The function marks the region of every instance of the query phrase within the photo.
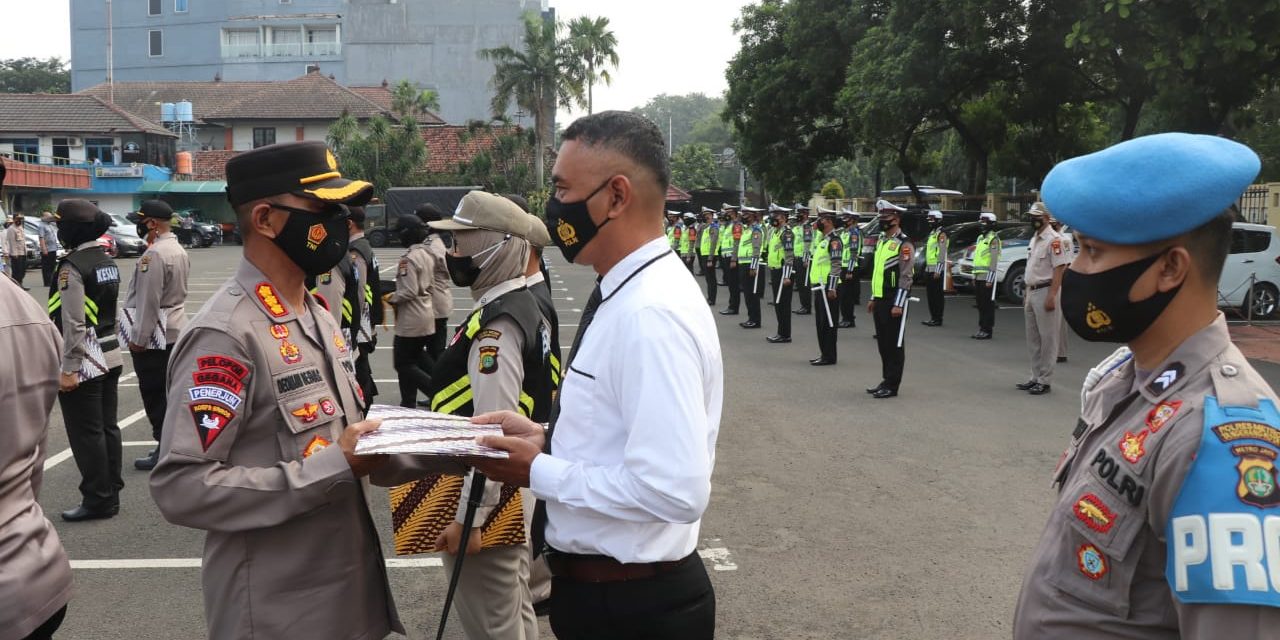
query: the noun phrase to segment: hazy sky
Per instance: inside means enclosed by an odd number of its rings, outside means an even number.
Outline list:
[[[594,0],[551,0],[551,4],[564,21],[580,15],[607,16],[619,41],[620,68],[615,72],[613,86],[595,88],[596,109],[628,109],[640,105],[659,93],[680,94],[695,92],[718,95],[725,90],[724,67],[739,45],[730,26],[747,0],[653,0],[649,2],[626,2]],[[70,56],[68,0],[0,0],[0,14],[4,27],[0,40],[0,58]]]

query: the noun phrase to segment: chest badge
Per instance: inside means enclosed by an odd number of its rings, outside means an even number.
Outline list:
[[[297,345],[287,340],[281,340],[279,348],[279,351],[285,364],[290,365],[298,364],[302,359],[299,349]]]
[[[1116,513],[1107,506],[1099,497],[1092,493],[1088,493],[1081,496],[1073,507],[1073,514],[1089,528],[1100,533],[1107,533],[1112,529],[1117,518]]]
[[[336,404],[329,398],[323,398],[319,405],[321,410],[325,415],[332,416],[336,414]]]
[[[303,458],[305,459],[329,446],[332,443],[328,440],[319,436],[315,436],[305,447],[302,453]]]
[[[1083,544],[1077,551],[1077,564],[1080,571],[1085,577],[1095,581],[1102,579],[1109,570],[1108,562],[1106,558],[1098,548],[1092,544]]]
[[[320,406],[314,403],[308,402],[304,402],[301,406],[290,411],[291,415],[298,418],[304,423],[309,423],[314,422],[319,416]]]
[[[1156,433],[1168,423],[1172,418],[1176,416],[1182,405],[1182,401],[1168,401],[1161,403],[1150,411],[1146,420],[1146,424],[1152,433]]]
[[[279,340],[284,340],[288,338],[290,334],[290,331],[287,325],[279,324],[273,324],[270,330],[271,336]]]
[[[1131,463],[1138,463],[1146,453],[1145,448],[1145,441],[1150,434],[1146,428],[1136,434],[1126,431],[1119,444],[1119,448],[1124,459]]]

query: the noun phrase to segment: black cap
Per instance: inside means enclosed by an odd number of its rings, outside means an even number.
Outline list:
[[[444,217],[443,213],[438,206],[432,203],[425,203],[415,208],[415,214],[425,223],[442,220]]]
[[[400,230],[409,229],[416,229],[425,228],[426,224],[418,215],[410,214],[403,214],[398,217],[396,229]]]
[[[59,222],[78,223],[90,223],[95,221],[101,212],[98,207],[91,202],[81,199],[62,200],[57,207],[55,217]]]
[[[230,159],[226,164],[227,196],[233,207],[255,200],[288,193],[325,202],[352,205],[363,205],[371,199],[373,189],[371,183],[344,178],[339,171],[336,158],[323,142],[308,141],[269,145],[239,154]]]
[[[141,217],[168,220],[174,215],[174,211],[168,203],[160,200],[147,200],[142,203],[138,212]]]

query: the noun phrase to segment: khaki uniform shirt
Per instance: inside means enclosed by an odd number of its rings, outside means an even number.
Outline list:
[[[1061,235],[1050,226],[1034,235],[1030,243],[1024,278],[1028,286],[1036,285],[1051,282],[1056,268],[1070,264],[1072,256],[1069,248]]]
[[[343,337],[338,326],[313,297],[307,295],[303,314],[291,309],[253,264],[245,259],[236,274],[205,305],[178,342],[170,359],[168,407],[157,466],[150,476],[151,494],[168,522],[206,531],[202,583],[209,637],[219,639],[327,638],[350,639],[382,638],[392,631],[403,632],[388,585],[378,536],[367,506],[367,483],[355,479],[337,442],[346,425],[360,421],[364,411],[353,372],[352,347]]]
[[[323,299],[329,313],[341,328],[346,282],[342,270],[349,267],[348,261],[344,259],[337,265],[325,273],[316,276],[315,285],[313,291]]]
[[[419,243],[411,246],[399,260],[396,281],[396,289],[390,299],[395,308],[395,335],[403,337],[421,337],[435,334],[435,314],[432,308],[431,288],[434,284],[434,259],[424,244]]]
[[[26,256],[26,250],[25,237],[23,225],[17,224],[11,224],[8,228],[4,230],[4,253],[11,258],[20,258]]]
[[[0,277],[0,349],[19,366],[6,366],[0,374],[0,452],[0,568],[0,640],[17,640],[28,636],[70,600],[72,585],[71,568],[57,534],[38,503],[46,454],[46,433],[51,410],[58,391],[57,371],[60,360],[60,337],[52,322],[34,299],[8,278]]]
[[[1059,492],[1046,528],[1031,559],[1016,610],[1013,628],[1014,640],[1179,639],[1187,640],[1280,638],[1280,609],[1259,606],[1184,604],[1172,592],[1165,571],[1170,551],[1165,529],[1202,441],[1206,398],[1215,396],[1222,406],[1257,406],[1260,399],[1276,400],[1275,394],[1230,341],[1225,318],[1220,313],[1216,321],[1181,344],[1160,367],[1150,372],[1138,372],[1130,358],[1086,392],[1082,414],[1072,440],[1054,475]],[[1242,502],[1221,506],[1243,512],[1252,508]],[[1236,569],[1235,581],[1242,584],[1245,573]],[[1268,558],[1274,573],[1280,558]]]
[[[124,308],[134,310],[134,320],[133,333],[129,340],[133,345],[146,346],[153,328],[162,316],[165,320],[168,345],[174,344],[187,322],[185,303],[188,291],[189,257],[171,231],[157,237],[155,241],[139,259],[125,299]]]
[[[439,235],[432,233],[424,243],[433,261],[432,274],[431,299],[432,309],[436,318],[448,318],[454,309],[452,285],[445,257],[447,249]]]
[[[62,323],[62,373],[72,374],[80,370],[83,360],[89,355],[85,346],[85,333],[93,329],[85,322],[85,296],[84,283],[80,272],[69,263],[63,263],[56,275],[62,302],[60,311]],[[124,365],[119,344],[115,348],[103,349],[104,364],[107,371]],[[119,342],[116,335],[97,335],[99,342],[108,341]],[[81,244],[74,250],[82,250],[96,246],[96,240]]]

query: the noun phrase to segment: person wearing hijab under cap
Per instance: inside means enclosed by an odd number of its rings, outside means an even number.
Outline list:
[[[383,638],[393,631],[404,634],[389,586],[377,529],[369,512],[366,477],[386,487],[445,470],[462,472],[461,464],[423,456],[356,456],[356,441],[381,423],[363,420],[367,406],[355,377],[351,345],[333,318],[305,288],[305,276],[327,273],[348,252],[348,206],[368,202],[373,185],[342,177],[336,157],[319,141],[273,144],[238,154],[226,163],[227,197],[238,218],[244,255],[237,272],[201,308],[177,341],[170,360],[168,405],[158,464],[149,477],[152,496],[162,515],[171,523],[206,531],[201,579],[209,638]]]
[[[426,226],[417,215],[400,216],[396,226],[402,244],[407,248],[398,263],[395,290],[385,295],[385,300],[395,308],[393,352],[393,363],[398,376],[402,407],[414,408],[418,406],[417,393],[430,394],[431,371],[435,363],[427,351],[428,344],[436,330],[435,315],[432,309],[430,289],[434,281],[434,260],[423,243],[428,237]]]
[[[80,505],[61,514],[64,521],[78,521],[113,517],[119,511],[119,491],[123,489],[121,436],[117,421],[118,383],[123,364],[116,328],[117,303],[120,283],[119,268],[98,244],[97,239],[110,228],[111,218],[90,202],[83,200],[63,200],[57,207],[59,239],[71,251],[60,261],[56,280],[49,289],[48,313],[63,336],[59,403],[62,409],[70,447],[82,478],[79,488],[82,497]]]
[[[1280,458],[1280,398],[1232,342],[1225,317],[1218,309],[1218,281],[1230,250],[1236,203],[1262,167],[1257,155],[1246,146],[1217,136],[1168,133],[1137,138],[1057,165],[1046,176],[1040,193],[1049,210],[1075,231],[1081,251],[1062,277],[1061,306],[1064,319],[1084,340],[1124,345],[1085,377],[1079,421],[1051,477],[1057,489],[1045,529],[1030,559],[1012,625],[1013,640],[1144,640],[1275,639],[1280,629],[1280,593],[1274,581],[1280,569],[1277,539],[1280,508],[1276,461]]]
[[[448,336],[448,322],[454,308],[452,286],[446,261],[446,255],[452,242],[451,236],[446,232],[442,232],[430,227],[430,223],[444,219],[442,213],[436,205],[428,203],[418,206],[414,213],[427,225],[427,238],[423,243],[432,259],[432,282],[430,288],[432,310],[435,316],[436,329],[428,343],[428,352],[433,361],[438,359],[445,349]]]
[[[121,313],[129,327],[121,326],[122,340],[130,350],[139,390],[154,439],[160,442],[167,404],[166,370],[173,345],[188,321],[185,309],[190,267],[189,257],[169,227],[174,211],[167,203],[159,200],[149,200],[142,203],[139,212],[131,213],[128,218],[147,232],[142,236],[150,242],[149,247],[135,264],[135,269]],[[149,471],[155,467],[159,448],[134,461],[135,469]]]
[[[450,274],[456,286],[469,288],[477,304],[458,329],[432,373],[430,402],[433,411],[465,416],[500,410],[516,411],[541,423],[548,419],[558,374],[551,363],[551,329],[525,279],[530,244],[520,236],[528,234],[528,217],[516,204],[498,195],[474,191],[464,197],[452,219],[430,223],[432,228],[454,232],[454,246],[447,259]],[[481,473],[466,476],[440,475],[393,488],[390,500],[394,514],[433,514],[440,517],[393,519],[398,552],[446,551],[445,562],[451,572],[455,554],[467,554],[458,585],[457,613],[468,639],[528,639],[537,637],[537,624],[528,583],[532,555],[527,534],[533,501],[526,490],[486,481]],[[484,482],[482,501],[474,516],[476,527],[467,541],[460,539],[472,482]]]

